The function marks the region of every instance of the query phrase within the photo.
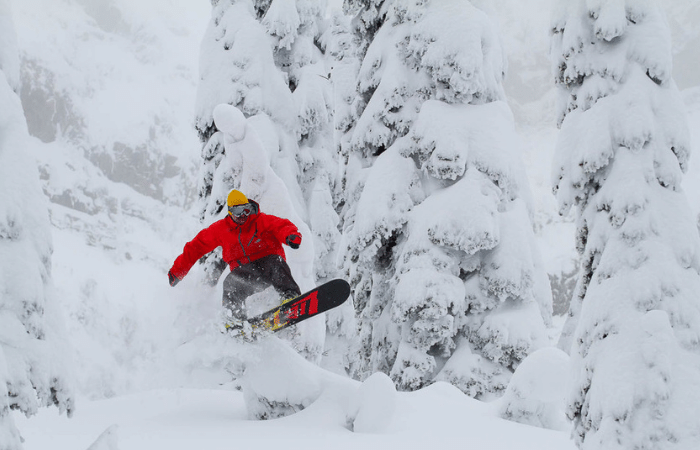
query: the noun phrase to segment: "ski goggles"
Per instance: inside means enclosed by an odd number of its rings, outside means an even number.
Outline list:
[[[238,205],[232,206],[228,208],[230,214],[237,217],[250,215],[252,211],[252,206],[248,203],[249,204]]]

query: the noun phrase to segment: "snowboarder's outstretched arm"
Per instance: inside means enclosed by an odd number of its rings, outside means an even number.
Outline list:
[[[260,213],[261,217],[264,224],[265,228],[270,230],[278,241],[289,246],[294,249],[297,249],[301,243],[302,239],[302,235],[294,223],[287,219]]]
[[[212,251],[220,245],[210,227],[199,232],[194,239],[186,244],[181,255],[177,257],[172,267],[168,273],[170,286],[174,286],[185,277],[196,261],[206,254]]]

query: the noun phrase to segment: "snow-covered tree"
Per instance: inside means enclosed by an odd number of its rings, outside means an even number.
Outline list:
[[[346,160],[345,265],[353,287],[363,346],[356,371],[360,379],[377,370],[390,374],[399,389],[417,389],[436,380],[447,380],[474,397],[503,391],[512,371],[525,356],[543,343],[546,322],[551,317],[551,293],[535,247],[530,220],[529,190],[520,161],[520,145],[502,88],[505,62],[500,43],[486,14],[465,0],[436,1],[398,0],[381,2],[346,2],[346,6],[361,5],[355,20],[377,30],[364,55],[357,84],[356,117],[340,144]]]
[[[304,247],[311,252],[312,258],[302,271],[302,290],[335,275],[336,243],[339,239],[338,222],[334,204],[338,203],[335,185],[337,166],[333,145],[331,94],[324,52],[328,36],[325,15],[326,3],[322,1],[294,0],[238,1],[212,1],[212,18],[204,38],[200,58],[201,77],[196,106],[196,126],[204,143],[202,176],[200,182],[201,220],[208,221],[221,213],[229,189],[239,188],[252,199],[262,201],[261,195],[267,194],[267,199],[260,203],[264,211],[274,214],[298,217],[297,225],[308,224]],[[232,133],[220,133],[213,116],[214,109],[223,104],[234,105],[258,137],[254,148],[239,151],[227,148],[224,142]],[[251,180],[264,183],[252,175],[264,166],[250,166],[253,160],[239,155],[263,151],[267,176],[281,181],[274,192],[248,191],[241,185]],[[218,257],[214,256],[205,265],[211,283],[215,283],[224,269]],[[275,202],[283,203],[286,196],[291,210],[275,210]]]
[[[218,104],[227,103],[237,107],[247,116],[265,112],[274,122],[283,126],[286,132],[295,133],[298,127],[296,113],[291,93],[283,75],[275,64],[272,39],[266,32],[265,28],[257,19],[253,0],[222,1],[216,0],[212,2],[212,17],[203,39],[200,51],[200,81],[197,98],[195,124],[202,141],[206,143],[216,131],[213,121],[213,110]]]
[[[13,450],[21,448],[19,435],[9,414],[9,409],[16,409],[29,416],[35,414],[40,406],[56,405],[61,411],[70,414],[73,408],[72,394],[66,379],[65,358],[68,354],[60,341],[58,322],[59,314],[51,299],[51,240],[47,205],[41,189],[36,166],[25,151],[29,137],[19,97],[19,65],[9,8],[5,0],[0,0],[0,199],[0,315],[0,450]]]
[[[568,414],[575,424],[575,438],[581,448],[653,449],[687,449],[700,447],[700,429],[697,418],[700,387],[700,239],[680,182],[689,160],[690,141],[683,103],[671,75],[672,63],[670,33],[661,8],[652,0],[578,0],[560,3],[552,24],[552,56],[560,98],[559,124],[561,129],[553,169],[553,183],[562,214],[575,207],[578,215],[577,246],[582,258],[580,275],[561,347],[571,351],[573,383],[569,396]]]
[[[356,49],[359,55],[364,56],[365,52],[386,19],[388,8],[393,2],[390,0],[345,0],[343,3],[343,10],[347,13],[354,16],[352,26],[357,39],[356,43],[357,45]]]
[[[253,1],[240,0],[232,2],[213,1],[212,18],[202,44],[200,63],[201,78],[196,107],[196,126],[205,145],[203,152],[204,163],[199,196],[208,205],[214,177],[226,179],[230,188],[236,188],[237,172],[223,173],[219,166],[224,150],[219,138],[215,136],[216,129],[213,120],[213,109],[220,104],[225,103],[238,107],[246,117],[267,115],[274,128],[258,130],[270,154],[270,163],[289,189],[296,208],[302,219],[310,224],[315,242],[319,247],[317,269],[319,278],[327,277],[327,261],[338,238],[332,192],[335,176],[331,147],[332,137],[328,74],[323,56],[323,44],[325,3],[300,0]],[[202,208],[201,219],[220,211],[226,197],[213,199],[215,207],[207,212]]]
[[[211,219],[218,219],[225,216],[226,212],[215,214],[222,209],[217,199],[226,199],[233,182],[236,189],[240,189],[249,198],[258,202],[263,212],[286,218],[296,224],[304,237],[311,234],[308,226],[298,214],[287,186],[271,167],[269,154],[257,130],[266,129],[268,133],[274,133],[274,127],[267,116],[255,116],[247,120],[240,110],[230,104],[220,104],[213,110],[214,123],[217,130],[210,140],[219,143],[223,150],[212,184],[211,194],[205,207]],[[311,288],[315,283],[313,274],[314,248],[313,242],[303,242],[299,249],[287,252],[287,260],[297,282],[303,291]],[[318,357],[323,349],[323,341],[316,339],[297,342],[299,350],[305,351],[312,359]],[[313,325],[309,322],[298,326],[305,329]],[[235,182],[224,175],[235,173]]]

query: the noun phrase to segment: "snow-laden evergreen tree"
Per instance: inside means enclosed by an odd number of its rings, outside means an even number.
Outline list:
[[[536,247],[530,220],[530,193],[520,160],[521,148],[501,85],[506,65],[499,40],[486,14],[466,0],[435,1],[399,0],[382,2],[351,2],[365,5],[358,17],[379,11],[382,21],[362,60],[357,86],[356,118],[341,142],[341,151],[347,159],[346,176],[347,203],[344,211],[345,267],[354,290],[355,307],[359,315],[362,349],[355,371],[360,379],[378,370],[389,374],[400,390],[417,389],[436,380],[449,381],[473,397],[502,392],[514,368],[529,353],[544,343],[546,324],[551,316],[551,293]]]
[[[333,192],[336,172],[332,149],[332,112],[330,108],[331,95],[324,55],[325,2],[298,0],[253,1],[249,0],[214,1],[211,21],[203,41],[200,62],[201,77],[196,108],[196,126],[205,145],[203,155],[204,163],[199,195],[205,205],[210,203],[212,183],[224,150],[219,139],[214,134],[213,110],[218,104],[227,103],[240,109],[246,117],[263,114],[270,118],[273,129],[258,130],[269,152],[272,166],[287,186],[300,216],[312,227],[313,241],[317,245],[316,277],[322,279],[332,275],[335,243],[339,237]],[[219,212],[226,198],[215,198],[213,210],[202,209],[201,219]],[[221,174],[232,188],[236,187],[236,173]]]
[[[391,0],[345,0],[343,3],[343,10],[347,13],[354,16],[353,23],[353,30],[357,38],[356,42],[357,46],[356,49],[359,56],[363,57],[369,45],[372,41],[385,20],[388,8],[392,2]]]
[[[553,183],[562,214],[575,207],[578,215],[577,246],[582,258],[581,270],[562,347],[571,351],[573,384],[569,396],[568,414],[574,423],[574,435],[581,449],[681,449],[700,448],[700,422],[696,419],[700,397],[700,238],[680,183],[689,161],[690,141],[684,106],[672,77],[672,59],[670,33],[662,10],[656,2],[647,0],[578,0],[561,3],[553,19],[552,56],[560,98],[559,124],[561,129],[553,169]]]
[[[324,2],[301,0],[284,0],[262,1],[238,0],[234,1],[212,1],[212,18],[203,41],[200,59],[201,78],[197,97],[196,126],[204,143],[202,176],[200,184],[201,220],[208,221],[221,214],[227,193],[232,189],[240,189],[251,198],[261,202],[262,211],[287,217],[298,216],[297,226],[302,230],[308,225],[303,247],[312,257],[301,265],[303,273],[295,275],[303,290],[334,276],[337,242],[340,236],[335,206],[337,199],[335,184],[337,165],[332,143],[333,138],[331,102],[332,98],[324,53],[328,37]],[[245,139],[234,151],[223,143],[231,134],[218,131],[213,115],[214,109],[223,104],[234,105],[255,131],[257,146],[241,150],[240,145],[251,143]],[[271,169],[266,176],[279,179],[281,183],[274,191],[280,198],[260,189],[246,192],[245,183],[266,183],[255,174],[263,167]],[[225,267],[215,255],[205,266],[210,283],[216,283]],[[246,153],[250,156],[255,152],[267,153],[258,157],[268,161],[262,166],[251,166],[253,159],[239,156]],[[276,210],[274,205],[284,203],[287,196],[292,210]],[[263,202],[262,195],[269,194]]]
[[[331,18],[332,22],[329,32],[328,52],[332,60],[331,72],[333,92],[333,114],[336,150],[341,151],[341,139],[354,123],[354,118],[352,106],[356,98],[356,78],[359,71],[361,53],[358,48],[360,35],[353,33],[350,17],[336,10]],[[345,187],[339,184],[335,187],[342,191]],[[341,196],[344,200],[345,192]]]
[[[19,68],[17,51],[9,8],[5,0],[0,0],[0,199],[0,316],[0,450],[16,450],[21,448],[19,433],[13,423],[9,409],[16,409],[28,416],[35,414],[40,406],[56,405],[61,411],[71,414],[73,407],[72,395],[66,377],[65,359],[67,352],[60,336],[59,312],[52,303],[51,256],[52,247],[47,205],[40,186],[36,165],[25,151],[29,137],[19,97]]]
[[[257,128],[263,127],[266,121],[268,130],[273,133],[274,127],[265,116],[257,116],[247,120],[240,110],[231,105],[221,104],[216,107],[213,115],[217,131],[214,137],[222,143],[224,149],[223,158],[219,164],[219,174],[237,173],[236,180],[236,188],[241,190],[245,195],[259,203],[263,212],[290,219],[296,225],[304,237],[311,234],[308,226],[297,213],[288,189],[282,180],[271,167],[268,153],[253,124],[257,119],[260,123]],[[314,252],[313,242],[303,242],[299,249],[286,251],[287,259],[295,279],[303,291],[310,289],[314,284],[313,272]],[[230,180],[216,175],[213,180],[212,189],[208,211],[217,208],[216,198],[226,198],[230,190]],[[296,335],[298,349],[304,352],[312,359],[318,357],[323,349],[323,341],[316,339],[303,339]],[[298,329],[313,329],[314,321],[298,325]]]

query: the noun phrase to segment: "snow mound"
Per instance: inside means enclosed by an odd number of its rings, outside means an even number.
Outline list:
[[[361,433],[378,433],[386,430],[393,416],[396,407],[397,397],[397,393],[393,382],[385,373],[377,372],[364,381],[353,398],[351,409],[355,413],[353,423],[353,431]]]
[[[98,438],[87,450],[119,450],[118,439],[118,432],[119,428],[118,425],[112,425],[103,432]]]
[[[501,417],[517,422],[549,429],[566,431],[569,427],[565,414],[567,378],[569,365],[569,356],[558,348],[548,347],[536,351],[527,357],[516,370],[503,398],[498,401],[498,412]]]
[[[252,345],[255,349],[255,354],[265,356],[247,360],[241,380],[248,416],[255,419],[272,419],[287,416],[303,410],[319,399],[324,393],[337,391],[340,387],[355,386],[356,382],[324,370],[300,356],[287,342],[269,336],[258,343]]]

